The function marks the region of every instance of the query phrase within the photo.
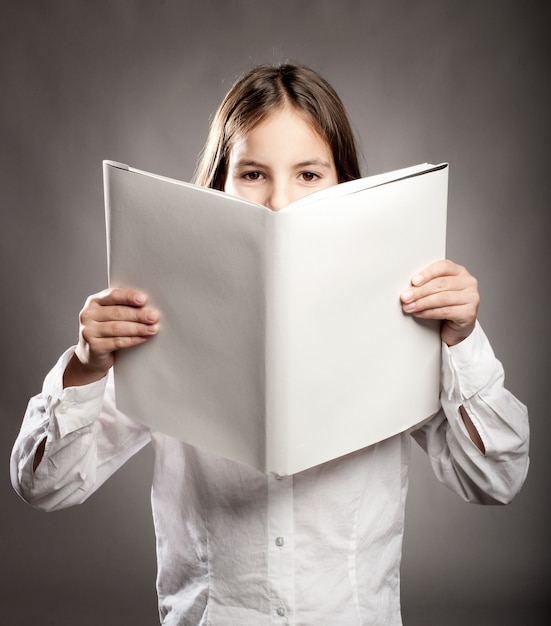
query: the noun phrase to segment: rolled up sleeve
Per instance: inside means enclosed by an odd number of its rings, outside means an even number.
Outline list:
[[[88,497],[131,456],[149,441],[150,434],[147,428],[131,420],[116,409],[112,374],[97,382],[79,387],[63,388],[62,381],[64,370],[73,353],[72,348],[64,353],[45,379],[42,392],[30,400],[23,421],[20,432],[13,447],[10,466],[12,485],[21,497],[35,507],[44,510],[54,510],[81,503]],[[39,447],[45,439],[44,455],[39,465],[33,470],[35,456]]]
[[[496,358],[488,340],[478,323],[472,334],[458,345],[450,347],[443,345],[442,370],[441,411],[412,435],[427,452],[436,477],[468,501],[490,504],[508,503],[517,495],[526,477],[529,463],[529,428],[527,407],[504,387],[504,373],[502,365]],[[484,451],[480,450],[470,437],[461,414],[461,409],[467,414],[477,431],[484,446]]]

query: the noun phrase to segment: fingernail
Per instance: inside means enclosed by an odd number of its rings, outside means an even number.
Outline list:
[[[146,295],[142,293],[137,293],[135,296],[135,302],[138,304],[144,304],[146,301]]]
[[[401,297],[402,302],[406,303],[413,299],[413,292],[410,290],[406,290],[402,292],[400,297]]]
[[[403,310],[408,313],[413,311],[414,309],[415,311],[415,303],[408,303],[403,306]]]
[[[413,277],[411,283],[412,281],[412,284],[417,286],[422,284],[424,280],[423,276],[419,274]]]
[[[151,322],[155,322],[157,318],[157,315],[155,311],[148,311],[146,314],[146,321]]]

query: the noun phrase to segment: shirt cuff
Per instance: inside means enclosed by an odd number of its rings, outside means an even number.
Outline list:
[[[43,392],[47,399],[53,423],[60,438],[68,434],[87,426],[96,420],[101,411],[107,379],[107,376],[90,384],[74,387],[63,388],[63,375],[66,367],[74,352],[74,347],[67,350],[60,358],[55,366],[48,375],[44,383]]]
[[[477,320],[474,331],[462,342],[450,347],[443,343],[442,356],[442,378],[443,390],[449,398],[457,394],[461,400],[470,398],[476,394],[490,382],[500,370],[500,365],[495,356],[488,339]]]

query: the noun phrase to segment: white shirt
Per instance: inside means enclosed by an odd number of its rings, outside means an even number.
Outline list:
[[[356,624],[390,626],[401,624],[399,576],[411,435],[425,448],[436,476],[465,500],[483,503],[510,502],[523,483],[528,468],[528,424],[526,408],[503,388],[503,371],[479,325],[471,336],[453,348],[443,347],[441,411],[417,429],[289,477],[270,476],[190,446],[138,424],[115,410],[112,377],[84,387],[62,389],[62,373],[73,351],[66,352],[45,380],[42,393],[31,400],[12,454],[12,483],[20,495],[37,508],[51,510],[81,503],[134,453],[151,440],[155,453],[152,500],[158,555],[158,589],[161,623],[170,626],[186,624],[232,626],[274,624],[352,626]],[[463,405],[484,442],[485,455],[471,442],[459,413],[459,405]],[[37,445],[47,435],[45,456],[33,475],[32,464]]]

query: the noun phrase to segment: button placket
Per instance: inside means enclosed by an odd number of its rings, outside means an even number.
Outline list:
[[[293,548],[294,538],[293,483],[293,476],[273,476],[268,479],[268,540],[269,576],[270,592],[274,614],[281,618],[289,618],[294,609],[294,552]]]

